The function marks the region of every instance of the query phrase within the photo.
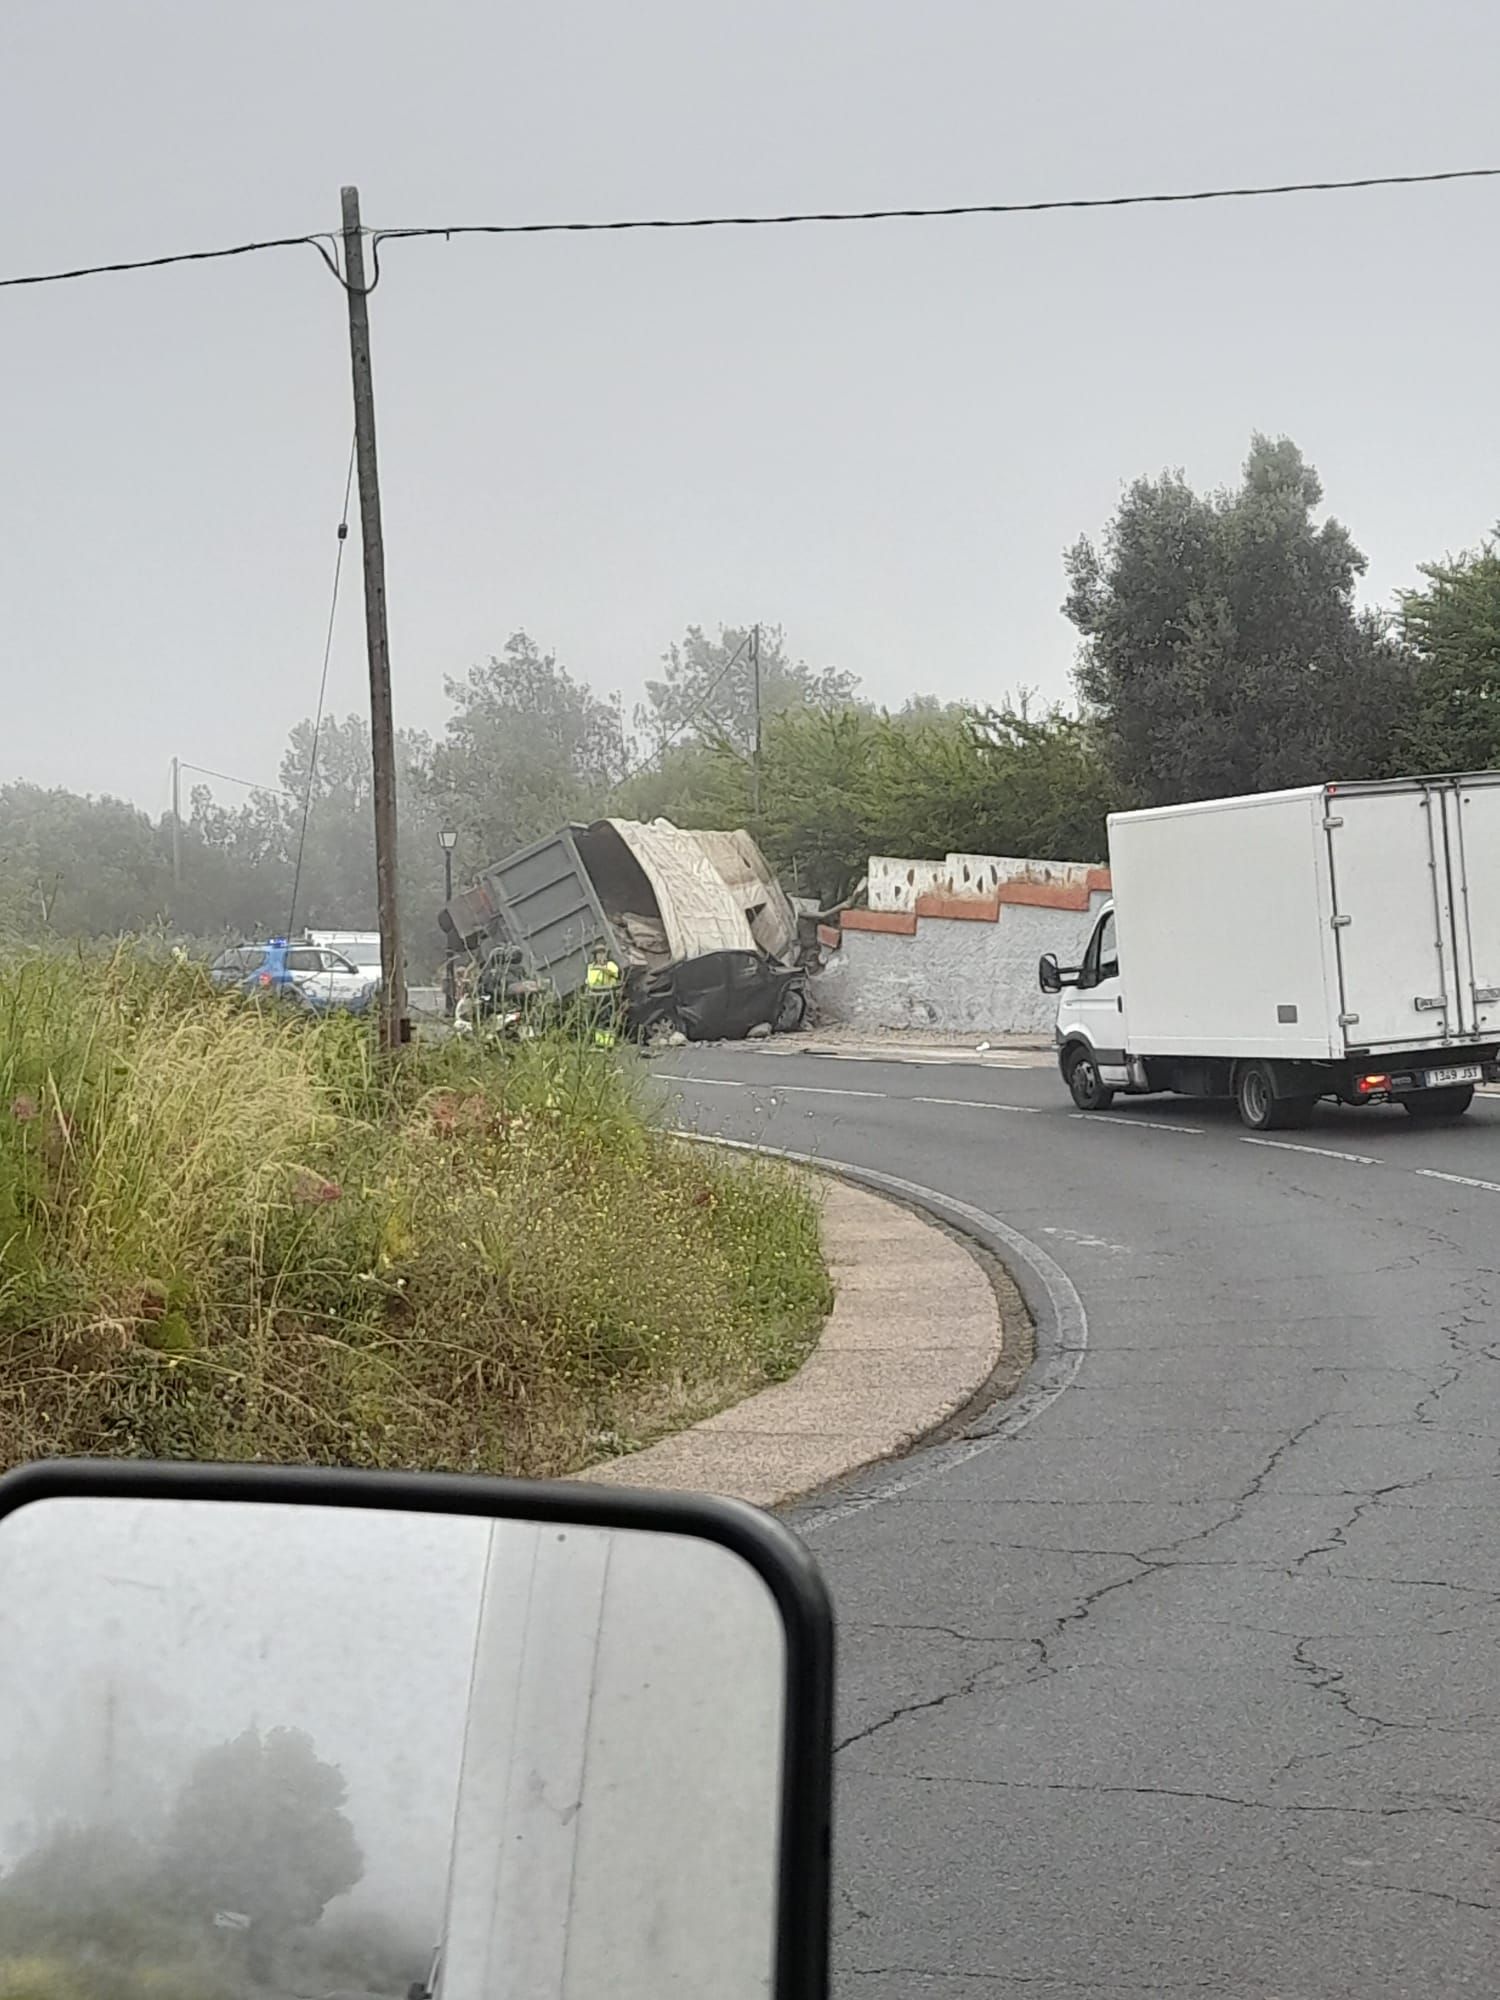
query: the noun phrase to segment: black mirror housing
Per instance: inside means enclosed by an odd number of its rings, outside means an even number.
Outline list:
[[[1038,982],[1041,991],[1048,994],[1057,994],[1062,990],[1063,980],[1056,954],[1046,953],[1040,958],[1038,968]]]

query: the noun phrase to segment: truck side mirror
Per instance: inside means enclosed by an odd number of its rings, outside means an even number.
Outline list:
[[[1040,990],[1045,993],[1054,995],[1062,991],[1063,981],[1061,971],[1056,955],[1052,953],[1045,953],[1040,959],[1038,969],[1038,979]]]
[[[360,1884],[367,1909],[399,1901],[403,1976],[394,1990],[426,1995],[410,1975],[436,1952],[438,1991],[454,2000],[495,1989],[522,1995],[576,1993],[631,2000],[713,1992],[716,2000],[826,2000],[832,1722],[833,1614],[813,1560],[787,1528],[751,1508],[720,1501],[590,1485],[262,1467],[90,1462],[29,1467],[0,1479],[0,1756],[7,1812],[32,1830],[24,1896],[6,1908],[6,1952],[35,1953],[92,1977],[121,1881],[163,1891],[162,1961],[179,1956],[190,1980],[210,1925],[245,1933],[247,1962],[265,1964],[276,1990],[298,1991],[298,1956],[326,1906]],[[327,1938],[321,1990],[359,1986],[368,1938],[351,1916]],[[58,1821],[63,1770],[75,1826]]]

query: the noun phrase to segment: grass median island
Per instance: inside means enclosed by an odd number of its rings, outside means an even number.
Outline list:
[[[198,973],[122,950],[108,959],[35,954],[0,969],[0,1464],[63,1453],[270,1461],[555,1475],[642,1444],[793,1371],[810,1349],[830,1298],[811,1197],[785,1170],[680,1145],[651,1122],[634,1067],[568,1037],[481,1051],[457,1040],[414,1049],[389,1071],[378,1063],[368,1025],[343,1017],[311,1020],[216,993]]]

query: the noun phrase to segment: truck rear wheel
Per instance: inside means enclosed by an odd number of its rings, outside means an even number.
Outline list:
[[[1468,1112],[1474,1098],[1474,1085],[1464,1085],[1425,1091],[1402,1100],[1409,1115],[1420,1122],[1432,1122],[1456,1120]]]
[[[1311,1111],[1316,1099],[1279,1097],[1275,1091],[1272,1073],[1268,1065],[1260,1063],[1246,1063],[1237,1072],[1235,1090],[1237,1107],[1241,1121],[1250,1130],[1261,1132],[1280,1129],[1302,1122]]]
[[[1065,1078],[1075,1103],[1081,1111],[1091,1112],[1107,1110],[1114,1100],[1114,1090],[1103,1083],[1100,1077],[1097,1061],[1092,1051],[1081,1045],[1070,1053],[1065,1064]]]

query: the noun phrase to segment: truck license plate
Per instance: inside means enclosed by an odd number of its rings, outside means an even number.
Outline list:
[[[1483,1072],[1481,1065],[1462,1066],[1428,1071],[1423,1074],[1423,1082],[1426,1087],[1431,1088],[1482,1082]]]

